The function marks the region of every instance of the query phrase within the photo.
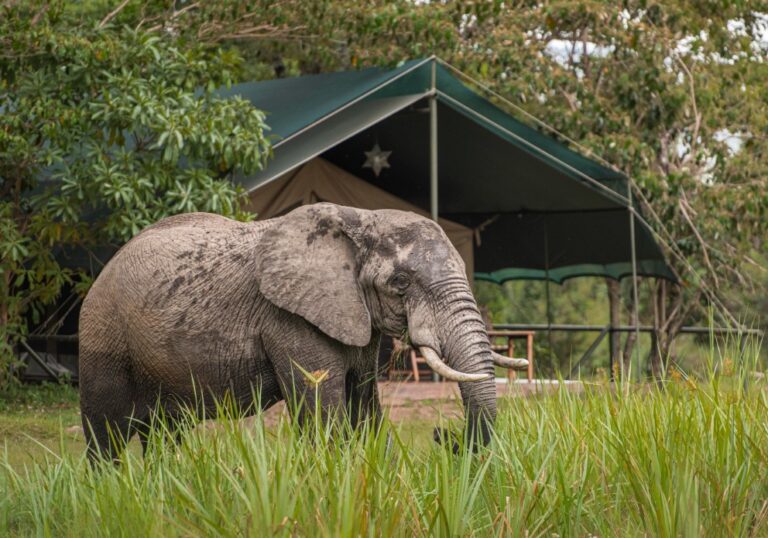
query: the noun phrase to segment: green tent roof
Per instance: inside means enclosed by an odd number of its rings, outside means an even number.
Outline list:
[[[475,251],[476,278],[498,282],[518,278],[548,279],[557,282],[576,276],[605,276],[619,278],[632,274],[631,262],[628,181],[624,176],[576,152],[556,140],[515,119],[464,84],[439,60],[432,58],[407,62],[394,69],[377,68],[241,84],[220,92],[224,95],[240,95],[265,112],[274,137],[274,156],[266,169],[252,176],[237,178],[249,191],[320,155],[351,173],[424,209],[429,209],[429,96],[436,95],[438,103],[438,204],[440,215],[478,230]],[[635,220],[638,274],[674,279],[659,247],[642,219]],[[377,143],[390,153],[389,165],[378,177],[363,167],[364,153]]]

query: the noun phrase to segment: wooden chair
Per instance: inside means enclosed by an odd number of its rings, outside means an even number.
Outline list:
[[[505,352],[510,357],[514,357],[514,339],[526,338],[526,359],[528,360],[527,379],[529,383],[533,381],[534,362],[533,355],[533,339],[536,331],[505,331],[489,330],[488,333],[494,351]],[[516,379],[517,375],[514,370],[508,370],[508,379],[510,382]],[[492,343],[498,338],[506,338],[507,342],[505,346]]]
[[[425,372],[420,372],[420,365],[427,365],[426,359],[418,354],[417,351],[409,346],[405,346],[401,341],[393,338],[393,350],[389,368],[387,374],[388,379],[391,380],[395,377],[406,374],[407,378],[412,378],[416,383],[420,381]],[[410,367],[400,368],[396,367],[396,355],[406,354],[410,362]],[[432,373],[433,378],[438,378],[436,374]],[[431,372],[428,366],[425,367]]]

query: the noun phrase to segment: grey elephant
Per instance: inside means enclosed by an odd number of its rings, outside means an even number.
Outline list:
[[[393,210],[369,211],[323,203],[298,208],[281,217],[247,224],[211,214],[195,213],[169,217],[147,228],[121,248],[97,278],[82,305],[80,317],[80,388],[82,417],[90,453],[115,457],[127,439],[138,432],[146,449],[147,422],[158,404],[170,422],[199,396],[232,396],[242,409],[254,409],[256,403],[264,409],[285,398],[292,413],[342,414],[355,426],[368,419],[378,421],[381,414],[376,382],[378,352],[381,335],[401,336],[405,331],[436,372],[459,383],[469,430],[483,444],[489,440],[496,411],[494,364],[522,369],[528,362],[494,354],[466,277],[463,262],[439,226],[415,214]],[[197,410],[203,417],[211,410]]]

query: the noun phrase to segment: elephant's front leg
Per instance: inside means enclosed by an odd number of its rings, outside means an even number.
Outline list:
[[[319,368],[311,371],[307,377],[300,371],[294,371],[291,378],[283,384],[283,390],[286,395],[286,402],[292,417],[296,418],[302,427],[312,426],[318,418],[322,424],[337,425],[346,420],[346,409],[344,405],[344,376],[329,369]]]
[[[348,377],[348,385],[350,385],[347,392],[347,411],[350,418],[351,427],[356,428],[367,422],[373,427],[377,427],[381,424],[382,418],[381,406],[378,396],[376,378],[369,374],[360,377],[356,375]]]
[[[380,335],[376,332],[368,345],[360,351],[355,363],[347,375],[346,390],[347,409],[352,427],[355,428],[366,422],[370,422],[371,427],[378,427],[382,419],[381,405],[379,400],[377,387],[378,369],[378,358],[380,343]]]
[[[302,426],[313,423],[314,418],[318,416],[325,423],[336,423],[345,418],[345,398],[346,364],[345,355],[346,347],[328,337],[296,316],[293,316],[293,323],[287,324],[284,331],[279,337],[265,338],[265,348],[275,370],[282,393],[292,417],[296,418]]]

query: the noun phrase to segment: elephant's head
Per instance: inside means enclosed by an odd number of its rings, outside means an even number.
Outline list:
[[[365,346],[370,342],[373,327],[390,336],[400,337],[407,329],[412,345],[419,348],[434,370],[448,379],[459,381],[470,433],[484,443],[488,442],[496,410],[496,391],[493,377],[494,363],[509,367],[524,366],[492,352],[484,324],[468,284],[463,261],[440,227],[432,221],[411,213],[393,210],[368,211],[329,204],[316,204],[299,208],[279,219],[265,235],[260,271],[262,293],[275,304],[306,319],[328,335],[348,345]]]

